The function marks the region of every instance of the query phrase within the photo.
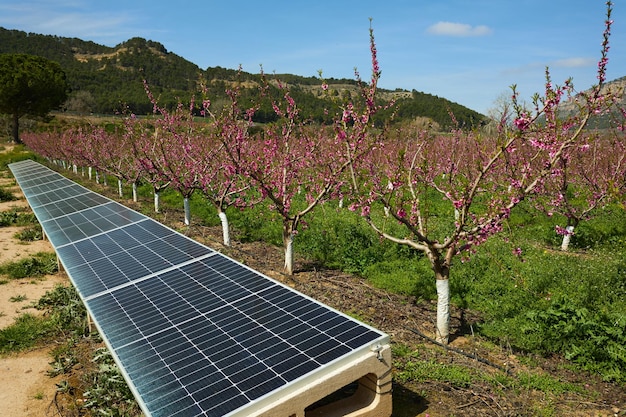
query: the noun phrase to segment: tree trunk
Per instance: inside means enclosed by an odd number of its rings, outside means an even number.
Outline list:
[[[568,251],[569,246],[571,239],[572,234],[573,236],[574,228],[576,228],[572,225],[568,225],[566,228],[566,232],[563,236],[563,238],[561,246],[561,250],[564,251]]]
[[[438,295],[437,304],[437,308],[436,341],[446,345],[448,344],[449,336],[450,311],[449,306],[450,299],[449,288],[449,278],[442,279],[438,278],[436,280],[437,297]]]
[[[19,137],[19,117],[18,113],[14,113],[13,116],[13,121],[12,132],[13,140],[16,144],[20,144],[22,143],[20,138]]]
[[[285,226],[283,230],[283,238],[285,258],[284,263],[284,272],[288,275],[293,275],[293,248],[294,234],[291,228]]]
[[[222,226],[223,238],[223,242],[225,246],[231,246],[231,243],[229,229],[229,225],[227,216],[224,212],[220,210],[218,214],[219,217],[221,221]]]
[[[134,202],[136,202],[138,201],[137,192],[137,184],[138,183],[134,182],[132,184],[132,197]]]
[[[123,185],[122,180],[118,178],[118,191],[119,197],[123,197]]]
[[[184,223],[187,227],[188,226],[190,225],[190,206],[189,197],[184,197]]]
[[[90,165],[88,168],[88,179],[91,180],[92,180],[92,168]]]
[[[160,207],[160,193],[155,188],[154,193],[154,209],[155,213],[159,213]]]
[[[449,266],[438,251],[431,250],[426,253],[429,259],[436,278],[437,303],[436,341],[447,346],[449,338],[450,308],[449,277]]]

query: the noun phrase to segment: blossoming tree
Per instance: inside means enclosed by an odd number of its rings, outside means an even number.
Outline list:
[[[318,205],[337,195],[345,182],[344,173],[355,159],[363,158],[371,151],[375,136],[370,134],[372,116],[378,109],[374,104],[379,72],[373,33],[370,27],[370,39],[373,73],[371,83],[362,83],[357,73],[357,80],[361,86],[361,103],[348,102],[342,112],[336,116],[334,126],[314,126],[300,116],[298,107],[287,86],[277,82],[280,97],[272,100],[272,107],[278,121],[267,126],[257,135],[236,134],[222,136],[225,150],[230,162],[240,175],[248,181],[249,189],[259,193],[261,198],[269,200],[271,209],[282,218],[282,235],[285,255],[284,270],[290,276],[293,272],[293,242],[304,217],[310,214]],[[269,81],[261,87],[265,95],[269,89]],[[250,114],[255,109],[248,109],[245,113],[245,120],[249,120]],[[324,82],[322,89],[328,88]]]
[[[380,236],[423,252],[430,262],[436,282],[438,300],[437,309],[436,340],[447,345],[449,338],[449,278],[454,259],[458,256],[468,256],[477,246],[501,230],[512,209],[525,199],[543,190],[543,183],[550,175],[558,175],[558,163],[567,150],[577,145],[590,116],[602,110],[604,100],[600,93],[606,71],[611,8],[609,1],[601,60],[598,67],[599,84],[585,97],[578,114],[561,123],[557,121],[558,110],[564,95],[574,91],[570,81],[561,87],[552,85],[548,70],[544,96],[536,96],[534,110],[528,111],[517,105],[517,94],[513,88],[514,103],[517,113],[514,130],[501,125],[496,136],[487,136],[474,132],[453,131],[451,135],[432,136],[426,132],[400,132],[394,137],[387,138],[370,158],[351,161],[351,166],[356,174],[353,179],[356,201],[350,208],[360,210],[365,219]],[[448,206],[442,210],[441,202]]]

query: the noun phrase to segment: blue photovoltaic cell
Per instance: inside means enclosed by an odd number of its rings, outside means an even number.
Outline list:
[[[172,230],[149,218],[95,193],[32,161],[24,161],[9,165],[72,282],[75,286],[146,415],[156,417],[245,415],[265,398],[278,397],[289,386],[322,373],[326,366],[388,341],[388,336],[264,276]]]

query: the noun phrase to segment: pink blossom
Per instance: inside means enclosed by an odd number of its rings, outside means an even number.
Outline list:
[[[514,123],[517,128],[521,131],[527,130],[531,123],[531,121],[526,114],[527,113],[522,113],[520,117],[514,120]]]
[[[557,225],[556,227],[555,225],[555,230],[557,234],[565,236],[571,235],[574,233],[572,232],[566,228],[564,228],[562,227]]]

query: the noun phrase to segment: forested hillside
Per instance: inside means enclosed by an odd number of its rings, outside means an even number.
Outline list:
[[[138,114],[147,114],[153,110],[144,90],[143,79],[147,81],[152,91],[162,105],[173,105],[179,100],[187,101],[193,94],[199,94],[201,80],[206,80],[210,99],[217,107],[225,96],[225,89],[237,80],[246,87],[242,93],[243,104],[258,100],[258,87],[261,81],[261,74],[253,74],[217,66],[204,69],[169,51],[160,43],[140,38],[133,38],[114,47],[109,47],[79,39],[37,34],[0,28],[0,53],[23,53],[41,56],[59,63],[66,73],[72,90],[66,107],[67,111],[82,113],[112,114],[126,108]],[[449,112],[453,112],[458,122],[464,126],[476,126],[484,121],[484,116],[457,103],[426,93],[399,89],[394,91],[382,91],[380,96],[383,101],[396,100],[394,108],[378,114],[380,120],[388,118],[393,110],[397,121],[406,121],[418,118],[428,118],[441,127],[449,126],[451,122]],[[290,85],[292,95],[300,107],[303,115],[315,121],[324,121],[328,117],[325,110],[337,105],[346,97],[357,93],[356,80],[327,78],[328,91],[323,94],[320,80],[314,77],[305,77],[289,74],[270,75]],[[258,122],[270,121],[273,114],[268,103],[263,103],[262,109],[255,114]]]

